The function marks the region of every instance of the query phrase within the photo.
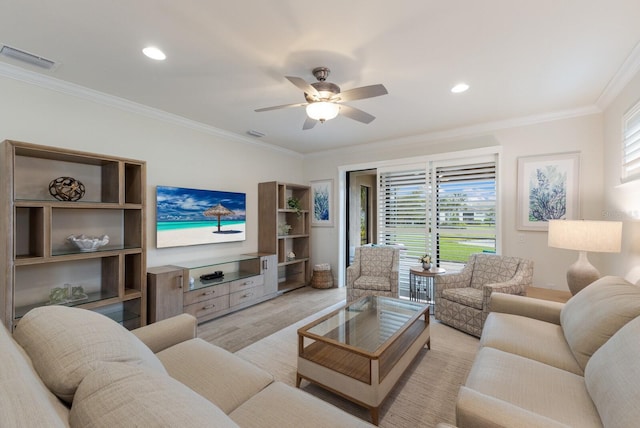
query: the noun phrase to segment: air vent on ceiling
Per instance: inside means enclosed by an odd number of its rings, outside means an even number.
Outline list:
[[[255,137],[260,138],[265,136],[265,134],[259,131],[254,130],[250,130],[246,132],[248,133],[248,134]]]
[[[17,60],[42,68],[49,70],[53,69],[57,64],[53,61],[30,53],[5,45],[0,48],[0,55]]]

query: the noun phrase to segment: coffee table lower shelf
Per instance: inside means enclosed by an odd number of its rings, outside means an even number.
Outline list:
[[[409,326],[380,354],[371,354],[355,348],[311,339],[303,335],[302,329],[298,331],[299,337],[298,364],[295,386],[299,387],[303,379],[345,398],[369,410],[372,422],[377,426],[379,419],[379,407],[406,369],[425,346],[430,347],[429,313],[428,308],[425,314]]]

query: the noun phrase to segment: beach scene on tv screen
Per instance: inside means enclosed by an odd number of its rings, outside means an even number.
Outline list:
[[[241,241],[246,240],[246,194],[242,193],[163,186],[157,186],[156,193],[157,207],[157,248]]]

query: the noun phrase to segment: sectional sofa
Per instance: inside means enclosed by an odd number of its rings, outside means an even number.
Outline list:
[[[275,381],[269,373],[226,351],[195,337],[196,321],[192,316],[184,314],[130,332],[104,316],[88,310],[58,306],[36,308],[21,319],[12,337],[4,327],[0,331],[0,427],[104,427],[129,426],[160,427],[324,427],[328,426],[363,427],[371,425],[305,392]]]
[[[490,305],[491,311],[486,320],[480,341],[480,347],[464,386],[460,389],[456,404],[456,422],[458,427],[482,428],[487,427],[637,427],[640,423],[640,287],[617,277],[609,276],[596,281],[575,295],[565,304],[493,292]]]

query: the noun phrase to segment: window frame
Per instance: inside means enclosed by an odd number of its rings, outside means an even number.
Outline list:
[[[640,101],[639,101],[625,113],[622,118],[621,153],[621,182],[624,183],[640,179]]]

